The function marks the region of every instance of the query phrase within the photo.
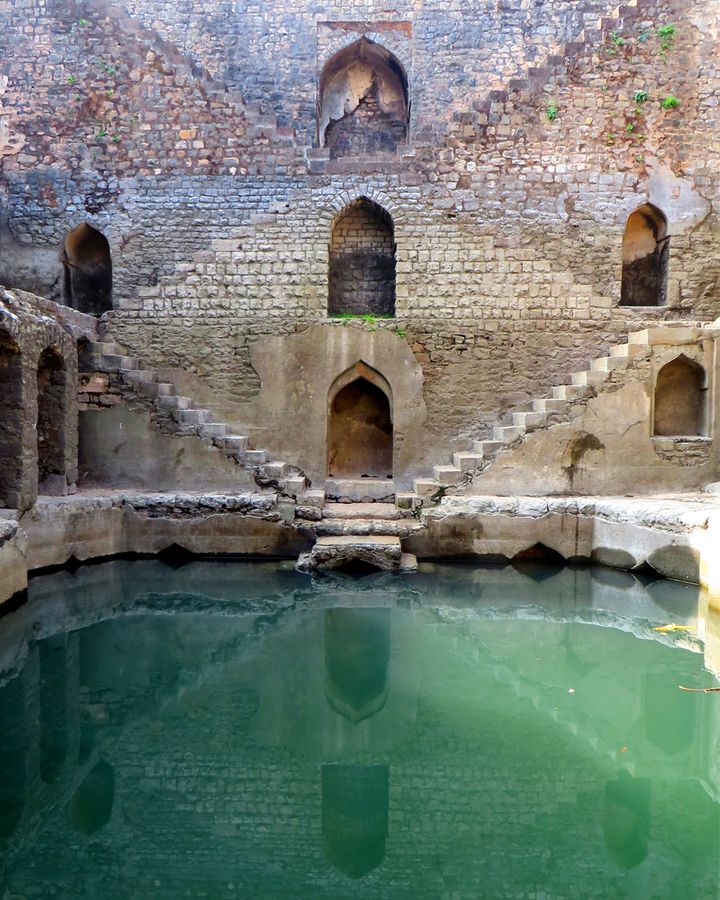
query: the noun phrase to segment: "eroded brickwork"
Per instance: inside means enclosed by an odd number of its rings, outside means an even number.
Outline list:
[[[230,402],[247,403],[260,389],[248,348],[264,334],[290,335],[327,315],[331,224],[338,211],[362,195],[377,201],[392,217],[397,248],[395,322],[423,366],[432,454],[446,452],[455,436],[481,434],[509,405],[541,393],[636,328],[655,321],[714,319],[720,310],[720,255],[717,240],[720,75],[713,8],[703,0],[647,0],[618,8],[598,0],[555,1],[532,7],[449,0],[440,13],[408,0],[388,11],[378,3],[328,4],[319,9],[277,0],[239,12],[205,0],[183,5],[131,0],[123,8],[91,2],[70,6],[12,4],[1,40],[7,84],[2,94],[2,279],[61,299],[63,274],[59,256],[66,234],[84,221],[107,237],[112,257],[114,310],[106,315],[109,335],[142,359],[190,370]],[[407,148],[388,159],[338,156],[318,144],[319,80],[328,59],[364,36],[396,56],[407,75],[410,107]],[[665,305],[652,309],[621,306],[623,236],[630,213],[648,201],[664,213],[670,237]]]

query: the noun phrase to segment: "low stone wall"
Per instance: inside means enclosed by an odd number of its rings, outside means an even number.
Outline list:
[[[705,586],[710,604],[720,610],[720,567],[713,552],[720,537],[720,500],[710,493],[637,499],[620,497],[586,498],[483,497],[446,498],[440,506],[422,511],[417,523],[402,534],[403,550],[417,555],[419,559],[513,559],[528,552],[554,552],[569,561],[588,562],[629,570],[650,566],[662,576]],[[131,553],[154,554],[176,545],[196,554],[238,555],[293,558],[310,549],[323,525],[295,520],[296,506],[271,494],[144,493],[115,491],[42,499],[18,520],[0,520],[0,603],[27,587],[27,572],[68,563]]]

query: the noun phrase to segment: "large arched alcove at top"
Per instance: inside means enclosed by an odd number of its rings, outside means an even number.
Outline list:
[[[0,329],[0,508],[16,508],[22,491],[23,435],[23,408],[22,385],[23,381],[20,349],[17,343],[5,332]]]
[[[329,251],[328,296],[328,312],[331,317],[345,314],[391,317],[395,314],[396,254],[393,220],[381,206],[365,197],[360,197],[353,201],[335,218],[332,228]]]
[[[81,312],[98,316],[112,309],[112,267],[109,243],[103,234],[88,224],[83,222],[66,236],[62,256],[64,271],[64,304]]]
[[[665,305],[667,298],[667,282],[669,251],[669,238],[667,234],[667,219],[660,209],[648,203],[635,210],[628,218],[624,234],[622,253],[623,260],[621,298],[621,306],[654,306]]]
[[[358,363],[339,377],[331,387],[328,398],[328,476],[338,478],[391,478],[393,470],[393,420],[390,389],[385,379],[371,367],[363,363]]]
[[[319,88],[319,143],[329,148],[331,158],[369,155],[381,152],[394,152],[406,142],[409,112],[406,73],[395,56],[379,44],[363,37],[337,53],[326,63],[321,76]]]
[[[688,437],[705,436],[708,430],[707,399],[707,376],[703,366],[682,354],[661,368],[656,379],[654,402],[654,435],[659,436],[683,436]]]

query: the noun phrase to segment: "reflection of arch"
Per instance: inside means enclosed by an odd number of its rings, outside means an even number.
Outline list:
[[[651,785],[648,779],[635,778],[623,769],[616,779],[607,782],[605,792],[604,832],[606,846],[611,857],[617,865],[626,870],[632,869],[641,863],[647,855],[650,826],[651,800]]]
[[[21,356],[18,344],[6,333],[0,330],[0,507],[14,508],[19,505],[22,488],[22,372]]]
[[[77,789],[70,802],[68,809],[68,816],[71,826],[77,831],[84,834],[93,834],[106,825],[110,819],[114,802],[115,790],[115,779],[113,766],[104,761],[100,761],[87,774]]]
[[[43,640],[38,643],[39,653],[40,694],[39,700],[40,738],[40,773],[42,781],[46,783],[56,783],[66,761],[69,739],[68,678],[67,636],[61,633]]]
[[[699,436],[707,434],[707,381],[705,369],[698,363],[681,354],[661,368],[657,375],[654,399],[654,434],[660,436]]]
[[[390,634],[391,612],[389,608],[339,608],[325,611],[325,691],[329,702],[335,711],[350,721],[359,722],[373,715],[382,709],[388,697],[388,670],[390,654]]]
[[[380,373],[360,361],[340,376],[330,389],[328,396],[328,473],[330,477],[392,477],[393,447],[392,404],[389,385]]]
[[[632,213],[628,218],[624,234],[622,252],[623,262],[621,296],[621,306],[652,306],[663,305],[667,298],[667,277],[669,250],[669,238],[667,234],[667,219],[659,209],[650,204],[644,204]]]
[[[0,770],[2,774],[0,778],[0,843],[13,835],[22,817],[25,805],[25,797],[28,786],[27,759],[28,747],[27,708],[27,694],[25,682],[25,674],[21,673],[0,689]]]
[[[396,251],[393,222],[389,213],[378,204],[366,197],[359,197],[346,206],[334,219],[329,247],[328,312],[330,316],[343,314],[389,316],[395,315]]]
[[[46,348],[40,356],[37,373],[37,421],[38,473],[39,491],[43,491],[43,482],[51,476],[65,476],[65,433],[66,369],[63,357],[54,349]]]
[[[64,286],[64,303],[78,311],[98,316],[112,309],[112,267],[109,243],[103,234],[85,222],[66,235],[62,258],[65,273]]]
[[[328,60],[323,69],[319,85],[319,144],[329,148],[331,157],[358,156],[383,152],[394,152],[406,142],[409,115],[408,82],[404,68],[391,52],[365,36],[341,50]]]
[[[387,765],[322,765],[322,828],[328,860],[339,870],[352,878],[359,879],[383,863],[388,830],[389,782],[389,769]]]

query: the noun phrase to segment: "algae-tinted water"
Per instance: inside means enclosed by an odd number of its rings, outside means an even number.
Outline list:
[[[30,898],[332,898],[717,898],[719,865],[720,694],[682,692],[676,686],[714,686],[720,639],[694,588],[602,570],[429,567],[417,576],[308,579],[281,565],[197,562],[177,569],[154,561],[109,563],[32,580],[28,604],[0,621],[0,896]],[[654,631],[670,622],[691,630]]]

